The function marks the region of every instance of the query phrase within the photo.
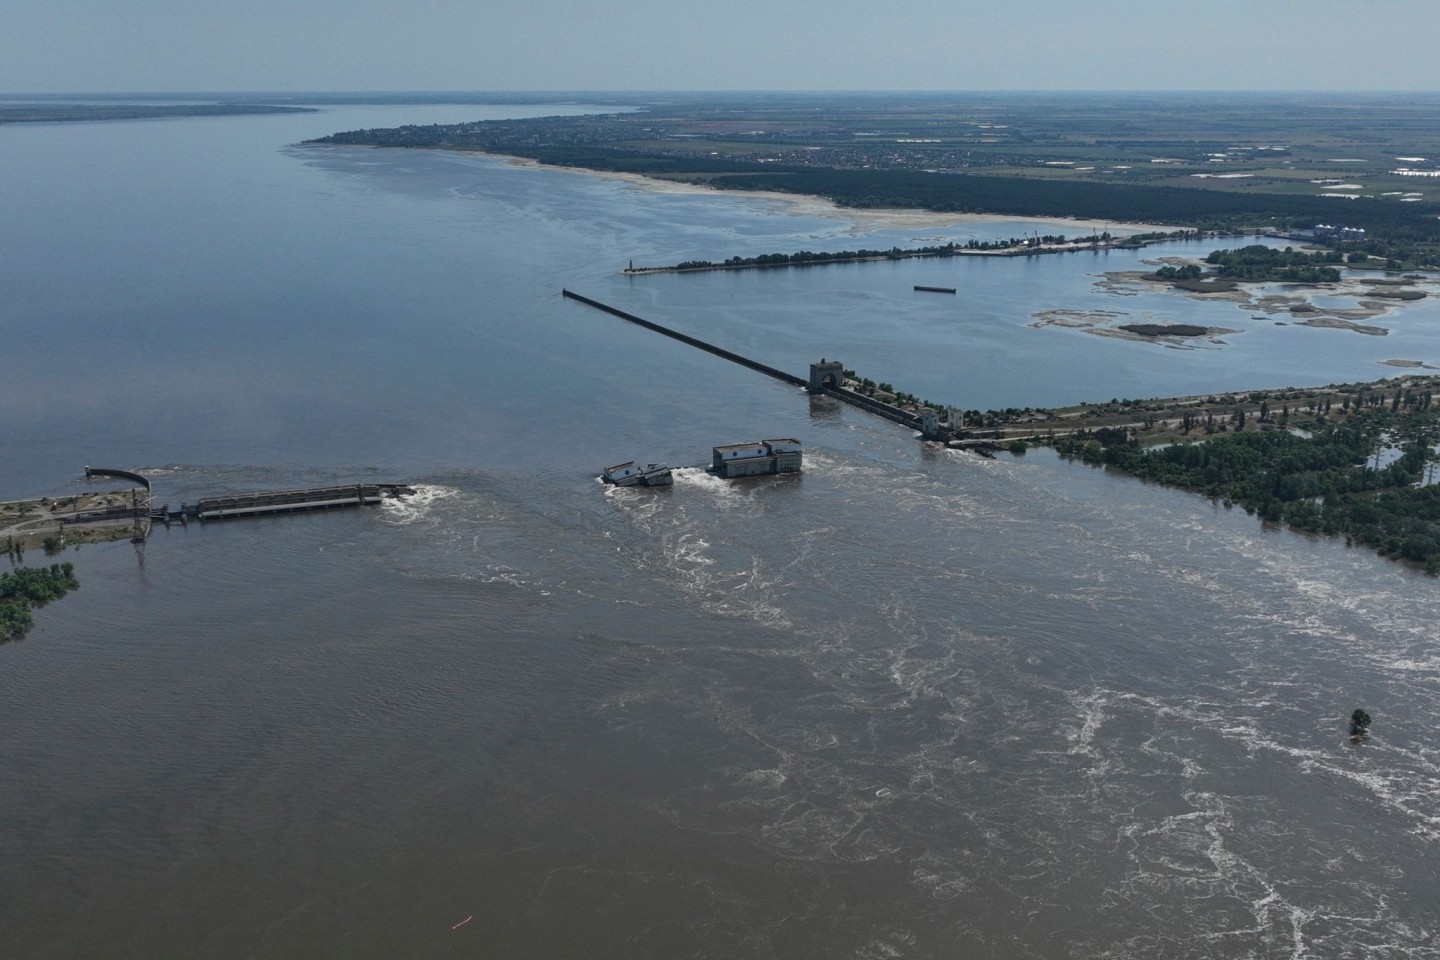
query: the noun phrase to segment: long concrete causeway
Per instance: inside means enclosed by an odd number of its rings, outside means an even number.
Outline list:
[[[378,504],[385,499],[409,495],[414,489],[405,483],[362,483],[300,489],[256,492],[206,498],[172,511],[165,506],[152,506],[150,481],[142,475],[131,471],[85,466],[86,476],[111,476],[129,480],[145,490],[143,496],[136,496],[133,506],[112,508],[106,516],[83,517],[82,519],[110,519],[121,516],[132,516],[161,521],[197,519],[203,521]]]
[[[584,304],[766,375],[785,383],[806,388],[812,392],[829,396],[873,414],[914,429],[922,429],[920,418],[898,407],[865,396],[838,385],[818,384],[710,343],[682,333],[593,299],[563,288],[562,296]]]
[[[679,332],[606,304],[562,288],[563,297],[577,301],[671,338],[687,344],[787,383],[802,387],[808,386],[808,381],[800,377],[787,373],[769,365],[756,361],[702,340]]]

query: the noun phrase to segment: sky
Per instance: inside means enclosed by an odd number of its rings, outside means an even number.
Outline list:
[[[1440,4],[1432,0],[1094,0],[791,0],[611,0],[245,0],[4,0],[0,5],[0,93],[61,92],[749,90],[1440,90]]]

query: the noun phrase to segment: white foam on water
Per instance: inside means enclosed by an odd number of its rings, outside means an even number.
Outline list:
[[[704,492],[712,498],[717,505],[724,507],[737,506],[753,502],[754,496],[745,483],[721,478],[700,467],[682,467],[671,470],[674,485]]]
[[[1231,926],[1221,911],[1214,914],[1220,929],[1197,925],[1193,931],[1193,956],[1212,956],[1259,941],[1277,946],[1284,944],[1292,958],[1308,956],[1304,928],[1316,913],[1288,899],[1264,870],[1234,850],[1229,840],[1237,831],[1236,816],[1223,796],[1192,786],[1204,771],[1191,762],[1184,762],[1184,778],[1191,786],[1183,794],[1191,810],[1149,822],[1129,824],[1120,835],[1133,845],[1129,854],[1134,868],[1113,894],[1131,902],[1206,900],[1242,906],[1250,921]],[[1126,952],[1121,956],[1145,956],[1143,942],[1131,942],[1134,953]]]
[[[751,770],[738,779],[742,785],[766,789],[774,790],[782,787],[788,778],[785,772],[777,768]]]
[[[910,955],[916,940],[914,934],[907,930],[901,929],[891,932],[881,937],[877,937],[857,948],[856,957],[860,960],[896,960]]]
[[[1403,672],[1426,673],[1435,674],[1435,679],[1440,679],[1440,658],[1418,659],[1400,658],[1384,664],[1387,669]]]
[[[784,582],[783,578],[770,572],[761,559],[746,548],[712,540],[716,518],[707,511],[758,510],[763,500],[755,491],[736,491],[735,485],[694,467],[675,471],[679,497],[643,489],[615,488],[606,494],[644,540],[627,542],[621,549],[629,552],[635,564],[663,570],[666,577],[703,609],[723,616],[745,618],[764,625],[790,626],[778,589]],[[710,495],[698,504],[683,496],[697,490]]]
[[[503,584],[519,588],[533,588],[536,584],[521,571],[500,565],[490,564],[483,569],[453,575],[451,579],[467,582],[487,585],[494,584]],[[541,595],[548,595],[549,591],[540,590]]]
[[[381,515],[386,522],[397,525],[406,525],[416,523],[428,517],[435,505],[458,495],[459,489],[439,485],[421,484],[413,487],[414,493],[408,496],[388,498],[381,501]]]
[[[1075,568],[1025,588],[1106,610],[1144,598],[1144,576],[1188,583],[1237,627],[1211,642],[1194,623],[1173,632],[1174,652],[1131,668],[1100,648],[1085,666],[1059,621],[1048,640],[1032,616],[1025,646],[1013,647],[989,628],[982,596],[943,603],[899,589],[885,597],[888,569],[866,582],[878,588],[864,617],[842,610],[802,646],[736,647],[751,657],[786,657],[815,681],[803,702],[756,708],[743,691],[710,690],[714,700],[699,706],[738,742],[759,747],[759,754],[725,771],[730,794],[716,805],[735,827],[784,859],[839,863],[910,858],[910,881],[926,900],[982,901],[998,885],[1038,910],[1058,887],[1046,878],[1085,856],[1111,872],[1097,906],[1096,929],[1138,934],[1131,939],[1088,944],[1115,956],[1326,956],[1376,943],[1375,955],[1396,956],[1422,940],[1389,926],[1382,894],[1352,880],[1342,893],[1298,882],[1306,868],[1275,856],[1291,852],[1346,864],[1341,838],[1314,836],[1238,785],[1264,768],[1309,790],[1310,777],[1342,778],[1330,790],[1349,804],[1374,805],[1377,817],[1403,809],[1424,837],[1427,791],[1440,792],[1437,757],[1364,749],[1377,763],[1355,765],[1356,753],[1337,742],[1320,743],[1295,721],[1298,706],[1315,701],[1330,680],[1314,673],[1338,652],[1358,663],[1373,657],[1393,675],[1427,680],[1438,665],[1420,642],[1424,604],[1404,607],[1404,583],[1335,587],[1332,560],[1312,561],[1286,548],[1290,535],[1216,527],[1201,511],[1186,516],[1180,540],[1203,554],[1203,562],[1112,530],[1139,528],[1119,510],[1088,509],[1078,517],[1056,507],[1040,518],[1006,518],[975,493],[904,465],[871,467],[861,462],[823,469],[823,485],[888,497],[897,507],[950,517],[996,511],[1002,522],[1047,524],[1094,549],[1080,554]],[[767,570],[746,541],[769,504],[767,482],[732,484],[691,469],[688,482],[705,497],[614,496],[674,583],[705,610],[758,618],[785,595],[788,578],[821,577],[787,553]],[[904,557],[895,580],[931,585],[949,577],[945,559]],[[794,551],[808,558],[845,530],[806,530]],[[1356,623],[1383,620],[1377,645],[1355,646]],[[1190,953],[1173,932],[1193,920]],[[675,806],[671,815],[701,824],[705,815]],[[1221,764],[1223,756],[1246,767],[1236,775]],[[960,455],[985,472],[996,463]],[[1184,681],[1193,647],[1195,685]],[[1229,560],[1246,562],[1243,576],[1226,568]],[[1002,620],[1018,616],[998,603]]]
[[[748,568],[726,576],[713,578],[703,605],[706,609],[728,616],[739,616],[761,624],[776,627],[794,626],[780,603],[778,588],[784,584],[782,578],[768,574],[759,558],[752,557]]]
[[[1101,690],[1085,695],[1072,695],[1071,700],[1079,714],[1080,725],[1065,730],[1066,737],[1069,742],[1069,753],[1094,758],[1099,757],[1095,745],[1095,738],[1099,729],[1107,718],[1106,705],[1110,696]]]
[[[1353,747],[1338,737],[1333,744],[1318,746],[1285,742],[1258,720],[1223,715],[1221,705],[1202,702],[1162,704],[1150,697],[1126,696],[1128,700],[1155,708],[1157,713],[1177,716],[1199,728],[1208,729],[1238,744],[1251,756],[1266,754],[1287,758],[1297,772],[1348,783],[1362,790],[1378,807],[1408,821],[1412,835],[1430,843],[1440,843],[1440,809],[1433,798],[1440,797],[1440,751],[1397,747],[1373,740],[1359,748],[1362,752],[1358,758]],[[1257,710],[1259,705],[1247,701],[1246,710]]]
[[[808,473],[819,473],[840,478],[864,476],[872,476],[878,472],[877,468],[859,455],[838,457],[817,448],[807,448],[804,453],[804,471]]]
[[[661,499],[665,495],[652,488],[640,487],[622,487],[606,483],[602,480],[596,479],[603,487],[603,496],[616,508],[624,510],[641,519],[648,519],[661,511],[664,505]]]

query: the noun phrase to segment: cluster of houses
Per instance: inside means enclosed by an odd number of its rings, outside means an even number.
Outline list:
[[[1362,241],[1366,239],[1366,233],[1364,229],[1345,226],[1337,226],[1325,224],[1316,224],[1312,231],[1313,238],[1317,240],[1342,241]]]

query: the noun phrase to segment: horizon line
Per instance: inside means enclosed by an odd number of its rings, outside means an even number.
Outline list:
[[[0,100],[22,99],[28,97],[94,97],[98,98],[199,96],[212,97],[259,96],[276,97],[315,96],[517,96],[637,96],[798,95],[803,96],[1030,95],[1073,96],[1102,95],[1160,95],[1171,94],[1204,95],[1399,96],[1440,95],[1440,89],[1407,89],[1185,88],[1103,88],[1081,89],[1011,88],[818,89],[814,88],[620,89],[527,88],[523,89],[396,88],[392,89],[191,89],[102,91],[92,90],[0,91]]]

